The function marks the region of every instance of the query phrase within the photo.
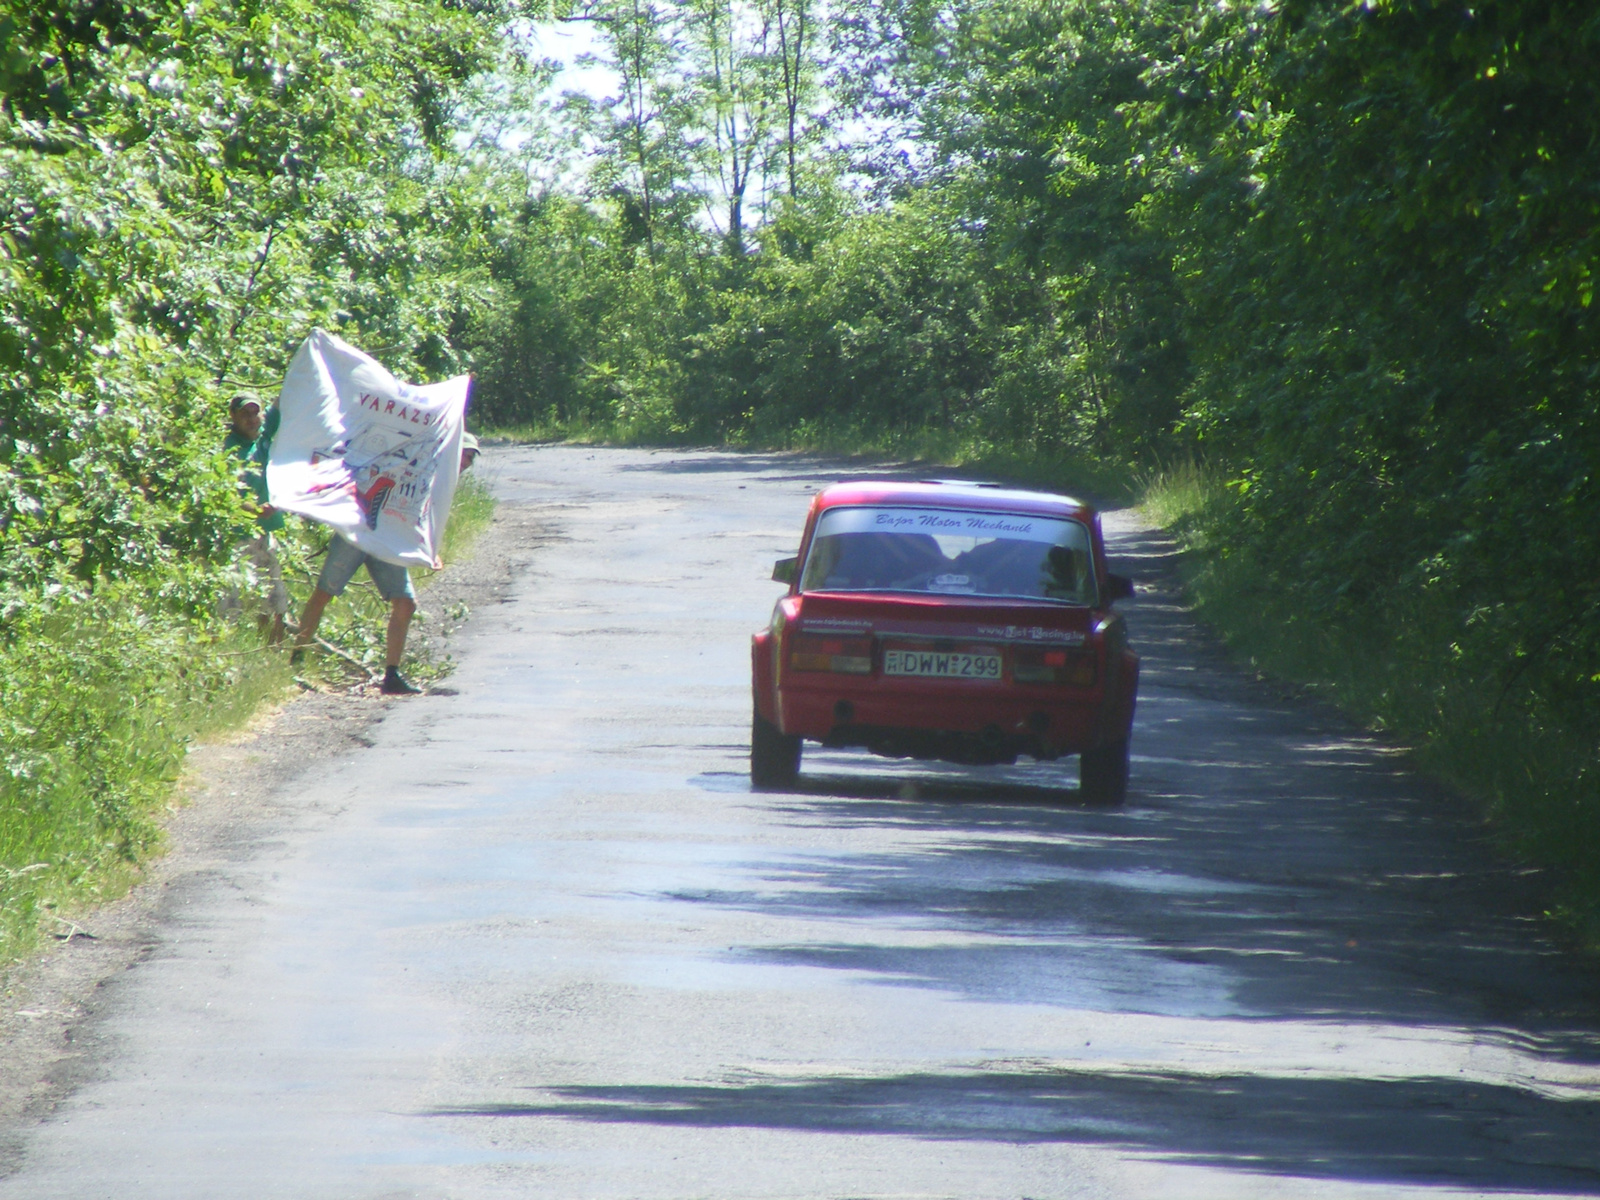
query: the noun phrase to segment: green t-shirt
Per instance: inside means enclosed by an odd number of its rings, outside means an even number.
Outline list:
[[[249,489],[259,503],[264,506],[270,502],[265,473],[272,441],[281,421],[279,411],[275,405],[266,412],[260,432],[254,441],[248,440],[235,429],[230,430],[224,442],[224,448],[235,453],[245,468],[241,474],[241,484]],[[275,532],[283,529],[286,524],[284,514],[275,511],[269,515],[257,516],[257,524],[263,531]]]

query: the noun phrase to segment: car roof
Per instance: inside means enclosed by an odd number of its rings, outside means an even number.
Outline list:
[[[970,511],[996,511],[1062,518],[1091,519],[1094,509],[1075,498],[1060,494],[1006,488],[998,485],[955,480],[932,480],[915,482],[887,481],[855,481],[831,485],[816,497],[815,505],[818,510],[847,505],[880,505],[949,508]]]

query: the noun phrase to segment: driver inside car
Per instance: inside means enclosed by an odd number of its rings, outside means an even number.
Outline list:
[[[808,587],[820,586],[832,590],[875,589],[906,585],[911,581],[948,565],[935,540],[924,534],[866,532],[841,534],[821,539],[812,556],[818,560],[816,569],[807,568]],[[811,582],[814,575],[821,575],[820,583]]]

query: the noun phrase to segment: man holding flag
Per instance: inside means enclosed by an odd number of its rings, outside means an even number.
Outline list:
[[[400,383],[375,360],[320,328],[304,341],[291,364],[278,400],[281,418],[268,463],[267,481],[273,507],[327,524],[334,533],[322,573],[302,615],[296,638],[296,656],[311,642],[328,601],[340,593],[363,564],[389,606],[384,694],[415,694],[420,691],[399,673],[406,637],[416,606],[408,570],[411,565],[440,567],[439,549],[463,458],[464,422],[469,376],[421,387]]]

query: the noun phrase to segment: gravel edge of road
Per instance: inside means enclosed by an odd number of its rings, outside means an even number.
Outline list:
[[[227,739],[194,748],[168,813],[165,854],[147,865],[142,878],[124,897],[78,917],[66,936],[0,976],[0,1181],[14,1173],[22,1163],[30,1129],[46,1119],[98,1068],[105,1042],[97,1027],[107,983],[151,955],[159,947],[163,901],[184,881],[247,853],[273,819],[270,798],[297,778],[335,758],[371,746],[370,732],[399,703],[427,703],[427,696],[395,700],[369,689],[354,693],[306,693],[262,713]],[[436,617],[458,603],[474,612],[505,601],[537,548],[551,540],[551,531],[530,506],[499,502],[493,519],[465,560],[440,573],[419,597],[421,610]],[[434,653],[449,653],[453,640],[472,631],[470,614],[465,624],[432,635]]]

